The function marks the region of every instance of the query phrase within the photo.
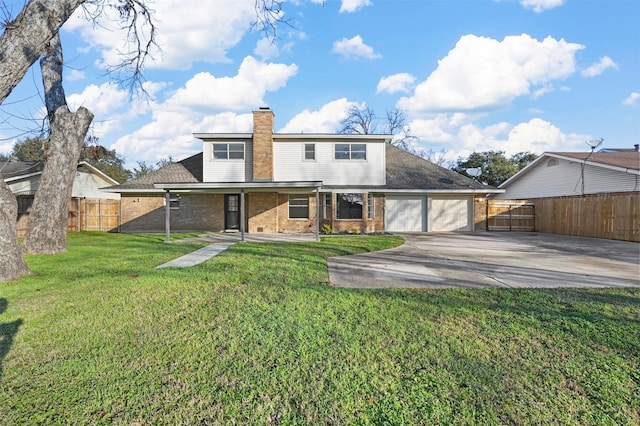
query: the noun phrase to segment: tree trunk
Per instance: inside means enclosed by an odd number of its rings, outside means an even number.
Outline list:
[[[10,94],[13,89],[22,79],[29,68],[39,57],[51,39],[56,35],[58,31],[79,5],[83,4],[87,0],[29,0],[15,20],[5,24],[5,30],[0,37],[0,104]]]
[[[22,79],[29,68],[38,58],[46,45],[54,36],[79,5],[86,0],[31,0],[25,6],[15,20],[5,24],[5,29],[0,38],[0,104],[4,101],[18,83]],[[24,262],[16,234],[17,201],[2,179],[0,183],[0,252],[2,256],[0,260],[0,281],[9,281],[31,273]]]
[[[31,273],[23,259],[21,250],[16,235],[16,223],[18,206],[15,196],[8,188],[3,179],[0,179],[0,254],[0,282],[8,281],[22,277]]]
[[[45,144],[45,163],[29,218],[23,249],[24,253],[41,254],[54,254],[68,250],[66,237],[69,207],[75,175],[80,154],[86,134],[93,118],[93,113],[81,106],[76,113],[71,113],[68,108],[62,84],[63,55],[59,37],[57,34],[51,41],[41,60],[41,66],[46,106],[49,114],[50,130],[49,138]]]

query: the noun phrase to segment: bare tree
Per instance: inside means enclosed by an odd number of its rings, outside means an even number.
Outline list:
[[[349,110],[346,118],[341,121],[338,133],[349,134],[372,134],[376,132],[378,120],[373,109],[369,108],[368,106],[360,107],[356,105],[352,105]]]
[[[23,251],[27,253],[40,253],[53,254],[67,250],[66,238],[68,211],[76,168],[88,129],[93,119],[93,114],[87,109],[81,106],[74,114],[68,108],[62,82],[63,55],[59,35],[55,34],[40,61],[50,132],[49,137],[44,146],[44,167],[29,217],[27,233],[24,240]]]

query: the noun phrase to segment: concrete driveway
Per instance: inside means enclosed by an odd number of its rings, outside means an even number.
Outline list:
[[[628,242],[538,233],[506,233],[491,232],[468,234],[436,234],[414,233],[399,234],[406,240],[404,245],[393,249],[358,255],[329,258],[328,263],[331,284],[338,287],[367,288],[483,288],[491,287],[514,288],[594,287],[640,287],[640,244]]]

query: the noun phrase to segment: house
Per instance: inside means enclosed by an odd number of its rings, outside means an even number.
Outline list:
[[[605,193],[619,193],[640,191],[640,152],[633,150],[610,150],[606,152],[549,152],[543,154],[526,167],[499,186],[506,192],[490,195],[491,199],[524,199],[582,195]]]
[[[118,182],[85,161],[78,163],[73,185],[70,205],[69,230],[94,229],[106,230],[116,228],[118,223],[117,213],[119,206],[120,194],[103,192],[100,188],[112,186]],[[0,163],[0,173],[8,187],[16,196],[18,203],[18,218],[16,227],[19,235],[23,234],[26,230],[29,210],[33,203],[34,196],[38,188],[44,165],[41,161],[17,161],[11,160],[5,163]],[[109,209],[114,210],[113,214],[108,218],[108,222],[103,220],[107,212],[97,208],[100,212],[95,215],[87,213],[91,210],[88,205],[102,202],[107,204]],[[90,226],[90,221],[96,220],[96,226]]]
[[[499,205],[500,200],[518,200],[533,208],[535,213],[534,228],[539,232],[640,242],[640,153],[636,150],[611,149],[599,152],[559,152],[545,153],[519,172],[499,186],[505,193],[491,194],[490,206]],[[508,216],[518,217],[518,211],[512,211]],[[518,209],[518,202],[514,202],[513,207]]]
[[[195,133],[194,137],[202,141],[202,152],[135,180],[105,190],[121,194],[121,228],[122,232],[161,231],[180,230],[238,231],[242,233],[319,232],[319,231],[367,233],[390,231],[469,231],[484,229],[486,194],[503,191],[484,186],[452,171],[443,168],[391,145],[391,135],[312,134],[285,134],[273,132],[274,114],[270,108],[261,108],[253,112],[253,133],[228,134],[220,133]]]

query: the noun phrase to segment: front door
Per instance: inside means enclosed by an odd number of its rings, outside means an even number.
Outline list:
[[[225,229],[240,230],[240,194],[225,194]]]

